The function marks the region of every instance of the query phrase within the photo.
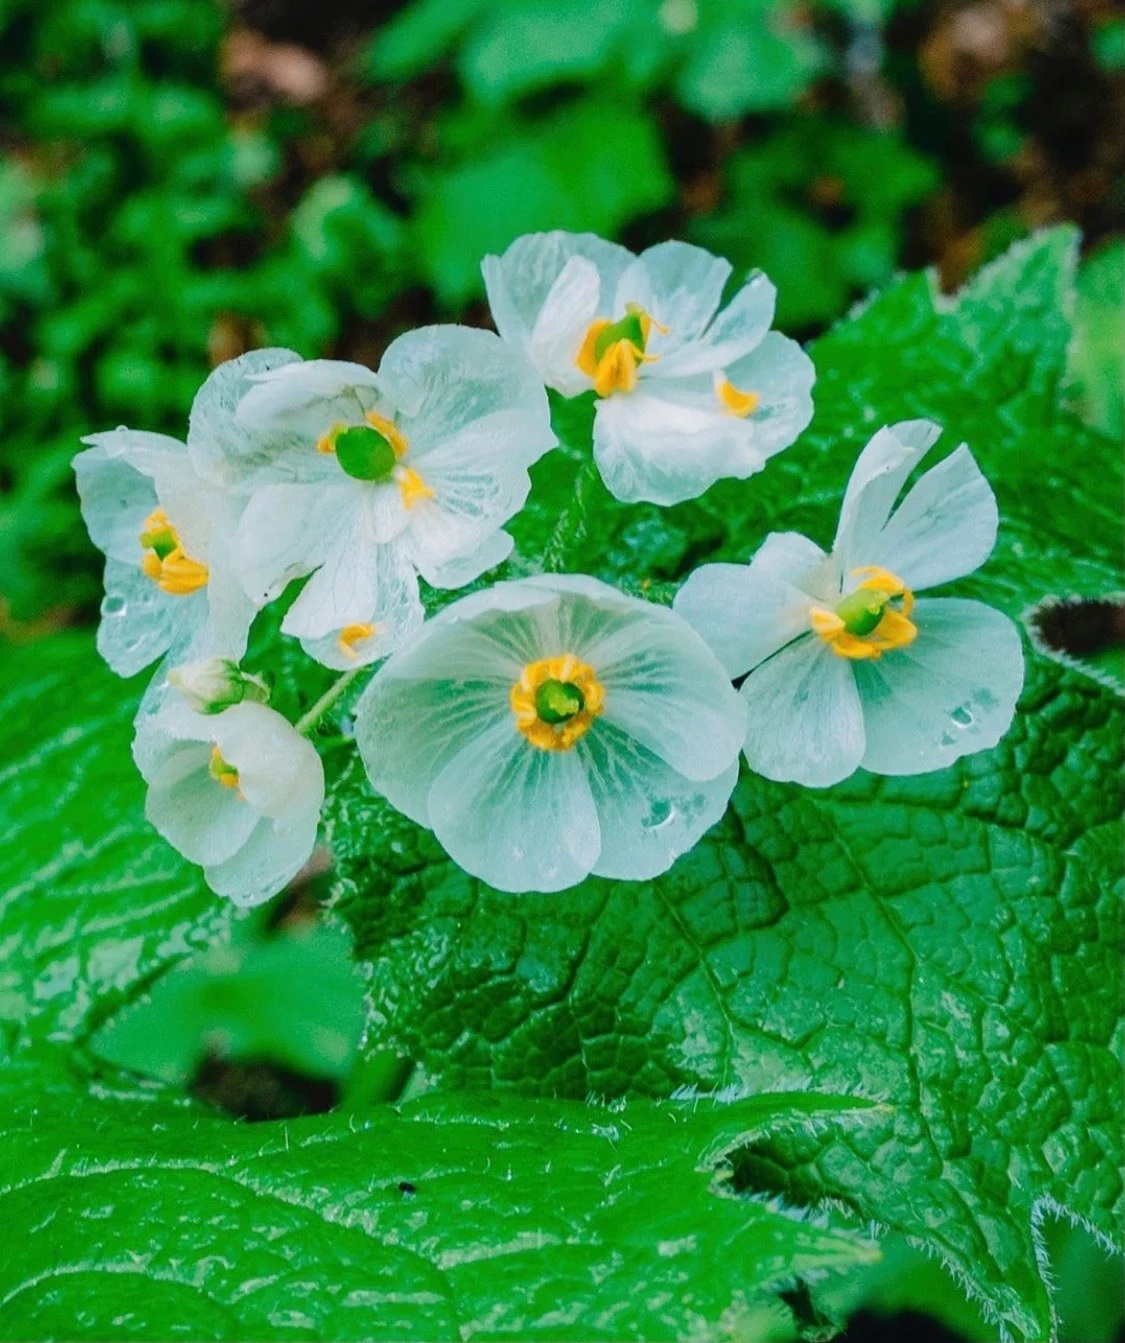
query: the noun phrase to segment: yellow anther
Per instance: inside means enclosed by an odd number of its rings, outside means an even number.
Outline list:
[[[714,377],[714,387],[715,393],[724,410],[735,417],[744,418],[754,414],[760,403],[760,396],[755,392],[741,390],[720,374],[716,373]]]
[[[421,501],[434,498],[436,494],[435,489],[426,483],[414,468],[405,468],[399,467],[396,472],[396,477],[404,507],[410,509],[417,505]]]
[[[604,705],[605,693],[593,669],[571,653],[526,664],[510,693],[510,704],[518,731],[536,748],[549,751],[569,750],[587,733]]]
[[[316,451],[321,454],[329,455],[335,453],[337,440],[346,430],[348,426],[341,422],[333,425],[331,429],[316,441]]]
[[[408,451],[409,443],[405,436],[393,421],[373,411],[367,411],[365,418],[367,423],[384,437],[391,446],[397,459],[401,459]]]
[[[217,745],[212,748],[208,770],[210,777],[225,788],[238,790],[239,786],[239,771],[227,762],[222,755]]]
[[[357,645],[374,636],[379,631],[379,625],[372,623],[357,623],[348,625],[341,629],[338,636],[338,645],[342,654],[350,659],[357,659],[359,655]]]
[[[639,305],[627,304],[625,316],[616,321],[600,317],[590,324],[576,359],[576,366],[594,381],[594,391],[600,396],[607,396],[617,391],[632,391],[636,385],[639,364],[657,360],[660,356],[646,353],[647,343],[653,326],[662,334],[667,334],[668,328],[657,322]]]
[[[810,626],[838,655],[856,660],[880,658],[883,653],[908,646],[917,637],[918,629],[908,618],[914,606],[913,594],[897,576],[880,567],[866,567],[853,570],[853,575],[864,580],[832,610],[816,607],[809,609]],[[895,601],[901,602],[901,609],[890,606]]]
[[[143,523],[139,538],[143,551],[141,559],[141,571],[165,592],[177,596],[191,595],[209,582],[209,571],[206,565],[193,559],[184,552],[178,533],[162,507],[158,507]]]

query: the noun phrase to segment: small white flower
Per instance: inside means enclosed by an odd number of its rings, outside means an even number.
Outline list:
[[[719,664],[696,633],[673,612],[630,597],[584,576],[545,576],[501,584],[460,600],[429,621],[410,644],[393,655],[372,680],[357,709],[356,738],[372,785],[408,817],[429,828],[459,865],[503,891],[561,891],[592,873],[612,878],[645,879],[664,871],[722,816],[736,780],[744,726],[743,707]]]
[[[993,493],[964,444],[920,478],[895,508],[908,476],[940,434],[938,425],[911,420],[880,430],[860,455],[849,482],[831,555],[796,533],[771,533],[749,565],[706,565],[688,577],[673,606],[705,637],[732,678],[749,673],[740,690],[749,710],[745,753],[751,768],[767,777],[821,788],[847,778],[859,767],[883,775],[910,775],[941,769],[964,755],[993,747],[1009,728],[1024,677],[1020,634],[1007,617],[983,603],[958,598],[915,600],[913,594],[977,570],[993,550],[999,518]]]
[[[756,273],[720,312],[723,290],[733,270],[729,263],[697,247],[671,240],[637,255],[591,235],[555,231],[518,238],[501,257],[486,257],[482,267],[492,314],[501,336],[526,352],[546,384],[568,398],[593,389],[599,398],[594,423],[594,456],[607,487],[618,499],[668,505],[699,496],[720,478],[747,478],[796,439],[812,418],[813,365],[798,344],[770,330],[777,292],[765,277]]]
[[[73,459],[83,516],[93,543],[106,554],[105,589],[97,648],[114,672],[130,677],[168,651],[175,658],[202,657],[216,652],[242,656],[255,611],[233,571],[230,552],[242,500],[231,492],[210,488],[196,474],[188,448],[176,439],[160,434],[121,428],[84,438],[91,446]],[[218,367],[203,384],[193,405],[189,443],[198,450],[214,425],[223,423],[214,411],[235,397],[247,370],[259,373],[273,364],[277,351],[261,351]]]
[[[323,767],[316,749],[277,712],[259,703],[243,702],[214,715],[198,715],[182,702],[170,697],[155,715],[145,720],[134,753],[149,787],[145,815],[165,839],[189,860],[202,866],[210,888],[241,906],[257,905],[277,893],[301,869],[313,850],[324,791]]]
[[[283,621],[282,631],[299,637],[308,652],[329,666],[345,669],[381,658],[423,621],[417,576],[438,587],[459,588],[506,558],[512,543],[501,527],[522,508],[530,487],[528,467],[555,444],[545,394],[532,369],[490,332],[448,325],[412,331],[389,345],[377,374],[360,365],[333,361],[290,362],[256,379],[241,398],[225,435],[202,434],[196,461],[202,473],[252,494],[236,538],[237,563],[246,590],[257,604],[273,598],[295,577],[312,575]]]

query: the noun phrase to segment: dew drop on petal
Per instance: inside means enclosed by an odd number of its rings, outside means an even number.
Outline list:
[[[127,610],[127,600],[119,594],[112,593],[105,595],[100,608],[102,615],[108,617],[123,617]]]
[[[951,716],[954,724],[961,728],[966,728],[972,725],[975,721],[974,716],[970,708],[966,705],[961,705],[953,711]]]
[[[659,830],[673,821],[676,814],[676,810],[672,803],[666,800],[661,800],[653,803],[643,823],[645,829],[649,831]]]

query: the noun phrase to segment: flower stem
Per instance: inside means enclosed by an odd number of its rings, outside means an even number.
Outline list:
[[[595,463],[588,459],[579,469],[575,478],[572,497],[560,514],[557,522],[544,548],[541,561],[543,572],[550,573],[564,571],[578,559],[577,551],[586,539],[588,503],[586,496],[598,473]]]
[[[366,668],[360,667],[344,672],[329,688],[294,724],[296,731],[310,737],[331,709]]]

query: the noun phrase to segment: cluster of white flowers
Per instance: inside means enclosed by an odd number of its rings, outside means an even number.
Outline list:
[[[139,710],[134,755],[148,786],[147,817],[223,894],[244,905],[269,899],[299,871],[314,847],[325,788],[321,760],[309,737],[269,706],[266,682],[240,669],[255,614],[300,579],[280,626],[320,663],[348,674],[380,660],[356,710],[356,741],[374,789],[434,834],[458,864],[502,890],[560,891],[590,875],[638,880],[661,874],[723,815],[738,776],[740,751],[759,775],[823,788],[862,768],[881,774],[923,773],[995,744],[1009,726],[1024,675],[1020,637],[1008,618],[978,602],[913,596],[976,569],[993,549],[998,521],[993,494],[964,445],[899,494],[940,430],[921,420],[881,429],[856,462],[831,554],[795,533],[771,534],[748,565],[708,564],[689,576],[669,610],[580,575],[547,575],[485,586],[427,620],[418,585],[460,589],[506,560],[513,544],[504,528],[528,499],[531,466],[556,444],[547,392],[596,397],[591,457],[617,499],[670,505],[699,495],[721,478],[747,479],[796,439],[812,418],[813,365],[797,344],[771,331],[774,287],[756,275],[721,306],[732,268],[699,248],[672,241],[636,255],[593,236],[556,233],[526,236],[482,267],[498,333],[441,325],[406,333],[388,347],[378,369],[263,349],[221,365],[200,388],[184,442],[129,428],[93,435],[75,461],[84,518],[107,563],[98,650],[123,677],[164,658]]]

